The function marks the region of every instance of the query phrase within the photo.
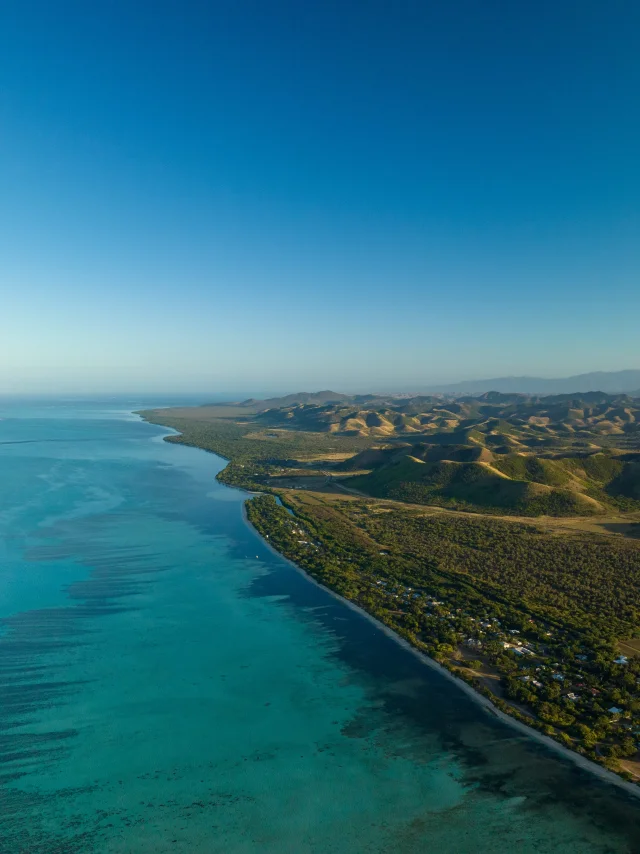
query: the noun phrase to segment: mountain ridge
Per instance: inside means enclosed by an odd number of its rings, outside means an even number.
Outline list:
[[[535,394],[562,394],[600,392],[616,394],[625,393],[637,394],[640,389],[640,369],[629,369],[613,372],[599,371],[575,375],[563,378],[546,378],[531,376],[512,376],[473,380],[466,380],[454,383],[422,386],[427,393],[450,394],[481,394],[493,391],[508,393]]]

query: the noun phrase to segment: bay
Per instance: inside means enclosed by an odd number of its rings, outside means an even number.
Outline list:
[[[615,854],[640,851],[640,803],[493,719],[437,673],[430,670],[365,619],[310,582],[266,547],[242,517],[244,494],[216,483],[215,475],[225,463],[213,455],[162,441],[168,431],[142,422],[130,411],[143,403],[114,399],[107,401],[0,401],[0,852],[91,854],[301,852],[379,852]]]

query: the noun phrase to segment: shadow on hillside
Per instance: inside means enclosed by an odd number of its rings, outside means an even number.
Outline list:
[[[629,523],[615,523],[603,524],[602,527],[613,533],[621,534],[624,536],[640,539],[640,523],[631,522]]]

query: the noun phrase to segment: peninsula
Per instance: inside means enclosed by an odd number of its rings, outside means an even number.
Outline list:
[[[640,778],[640,397],[593,392],[571,395],[537,396],[491,392],[476,396],[347,396],[328,391],[266,400],[141,412],[146,420],[178,430],[166,440],[201,447],[230,460],[218,477],[224,483],[260,493],[246,502],[248,519],[273,547],[321,583],[364,610],[489,699],[496,708],[632,782]]]

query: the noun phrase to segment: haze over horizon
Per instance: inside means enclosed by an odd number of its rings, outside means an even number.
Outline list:
[[[390,389],[498,376],[558,377],[638,366],[637,319],[640,315],[640,113],[636,107],[640,78],[640,5],[631,2],[563,4],[549,2],[365,3],[176,3],[138,4],[34,1],[7,5],[0,12],[0,280],[3,284],[0,393],[202,390]]]

